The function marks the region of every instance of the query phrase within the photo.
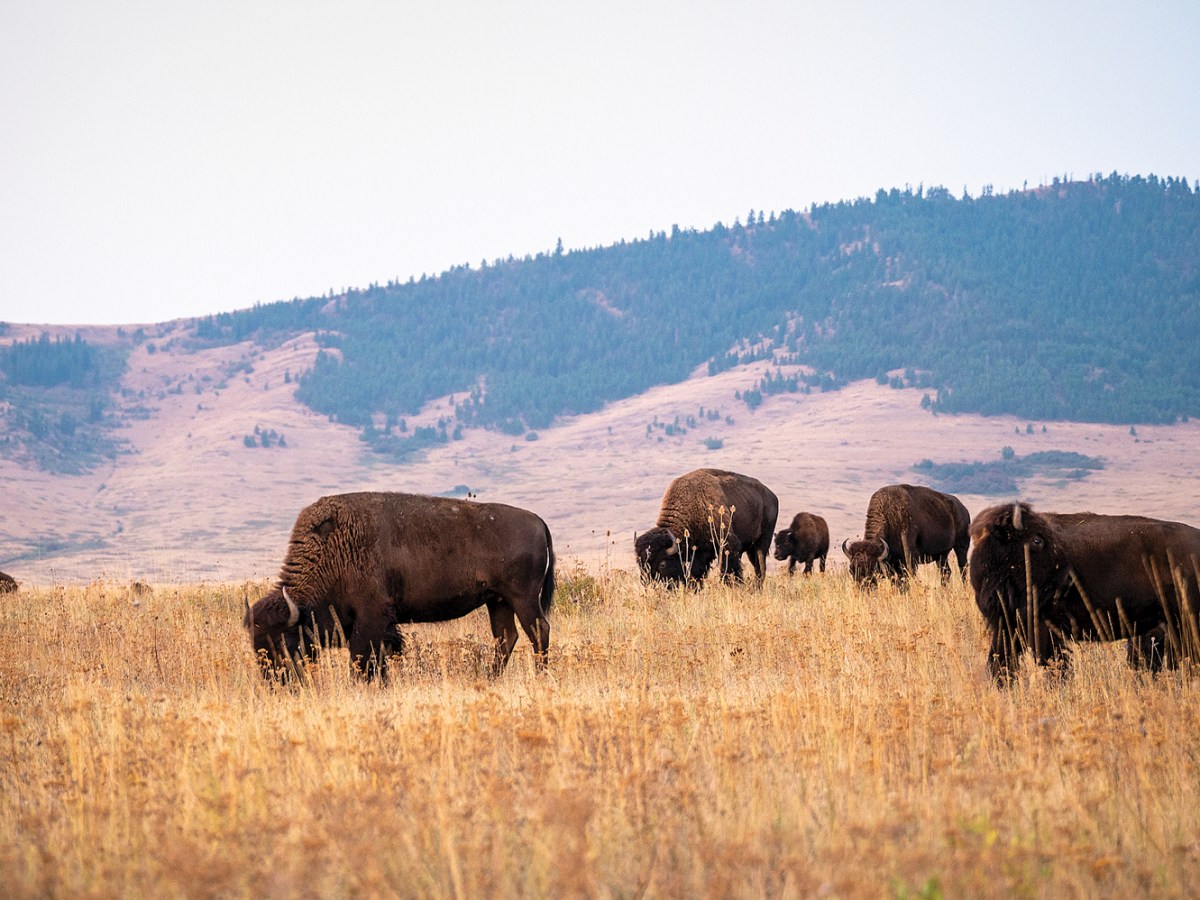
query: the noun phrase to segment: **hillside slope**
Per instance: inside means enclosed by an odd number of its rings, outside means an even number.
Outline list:
[[[1020,454],[1047,448],[1103,457],[1106,467],[1080,480],[1030,480],[1020,494],[1042,508],[1130,511],[1196,523],[1200,500],[1200,422],[1137,427],[1052,422],[1027,432],[1027,421],[1004,416],[934,415],[920,408],[921,390],[888,388],[866,379],[838,391],[768,395],[754,412],[734,398],[775,367],[764,360],[710,376],[699,371],[681,384],[660,386],[537,432],[535,440],[480,429],[433,448],[408,465],[393,464],[367,449],[356,428],[334,423],[297,402],[290,375],[310,366],[319,348],[310,333],[267,350],[248,342],[192,351],[179,343],[152,353],[144,346],[132,351],[122,386],[140,409],[118,430],[126,449],[104,466],[84,475],[54,476],[0,459],[0,567],[26,582],[145,579],[154,582],[272,578],[277,572],[298,509],[322,494],[370,488],[476,496],[531,508],[547,519],[564,565],[632,567],[632,534],[653,524],[662,491],[671,478],[696,466],[720,466],[759,477],[780,495],[782,521],[803,508],[826,515],[836,544],[860,531],[867,498],[882,483],[922,480],[914,463],[995,459],[1006,445]],[[449,412],[449,397],[429,403],[408,425],[433,424]],[[257,430],[282,436],[286,446],[246,446]],[[1012,497],[963,495],[971,511]],[[778,372],[804,374],[786,365]]]
[[[771,358],[788,368],[770,370],[771,382],[746,383],[749,409],[765,394],[833,388],[866,378],[922,390],[923,404],[936,411],[1125,424],[1170,423],[1200,416],[1200,370],[1193,364],[1200,337],[1200,194],[1183,179],[1112,175],[998,196],[954,199],[944,188],[880,191],[876,197],[765,216],[761,211],[703,232],[678,229],[611,246],[457,267],[436,277],[254,307],[196,320],[44,334],[37,328],[0,322],[0,458],[63,474],[93,470],[120,452],[113,425],[149,415],[148,405],[163,393],[198,395],[252,372],[235,347],[250,340],[272,351],[308,334],[317,349],[284,368],[282,380],[308,409],[355,428],[380,455],[397,463],[479,426],[517,437],[707,370],[710,375]],[[163,364],[138,358],[180,352],[227,360],[201,380],[140,381],[137,374]],[[441,415],[410,429],[421,408],[444,397]]]
[[[943,411],[1131,424],[1165,423],[1200,414],[1200,371],[1191,363],[1200,334],[1200,195],[1183,179],[1114,175],[1007,194],[955,199],[943,188],[879,191],[877,197],[770,215],[751,210],[743,221],[702,232],[678,229],[607,247],[464,265],[437,276],[219,315],[197,323],[196,336],[205,341],[268,339],[313,329],[328,350],[301,379],[300,400],[394,449],[402,447],[387,429],[435,397],[456,394],[451,427],[483,424],[511,431],[547,427],[557,416],[586,413],[659,384],[678,382],[700,365],[717,371],[772,349],[814,369],[813,384],[838,385],[899,369]]]

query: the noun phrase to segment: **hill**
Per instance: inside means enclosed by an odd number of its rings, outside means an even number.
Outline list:
[[[955,199],[944,188],[881,191],[873,198],[769,215],[751,210],[744,221],[702,232],[675,229],[616,246],[460,267],[433,278],[260,307],[198,322],[196,335],[215,342],[314,330],[324,351],[300,380],[299,398],[310,407],[359,428],[381,449],[404,450],[400,421],[434,397],[454,394],[453,417],[445,427],[484,425],[517,434],[684,377],[703,364],[713,373],[748,360],[771,357],[809,366],[813,373],[778,390],[829,388],[899,369],[902,384],[924,389],[934,410],[1122,423],[1168,422],[1200,412],[1200,374],[1190,362],[1200,333],[1200,197],[1184,180],[1113,176],[1000,195]]]
[[[298,402],[286,373],[305,370],[321,350],[311,333],[266,350],[252,341],[191,351],[176,339],[183,326],[147,327],[147,340],[130,352],[118,396],[138,411],[127,417],[118,407],[120,452],[92,471],[65,477],[0,458],[0,568],[27,582],[143,579],[154,583],[275,577],[297,510],[326,492],[386,489],[465,496],[526,506],[548,519],[563,565],[631,567],[633,531],[651,526],[666,482],[688,469],[711,464],[756,475],[775,490],[781,501],[781,519],[806,508],[826,515],[836,544],[860,532],[868,495],[880,485],[896,481],[935,482],[922,465],[1000,460],[1006,446],[1020,459],[1039,451],[1075,452],[1104,462],[1082,479],[1051,472],[1019,478],[1019,495],[1044,508],[1137,512],[1193,522],[1200,503],[1200,421],[1147,427],[1035,422],[1005,416],[933,415],[919,407],[920,389],[892,389],[865,378],[838,391],[766,395],[753,411],[735,397],[773,370],[801,377],[805,370],[761,360],[710,377],[703,367],[679,384],[658,387],[520,438],[496,430],[468,429],[460,440],[433,445],[402,464],[372,451],[354,427],[332,422]],[[410,419],[410,428],[432,427],[451,410],[448,395],[431,402]],[[970,510],[1013,498],[1010,491],[962,492]],[[278,437],[263,447],[261,433]]]

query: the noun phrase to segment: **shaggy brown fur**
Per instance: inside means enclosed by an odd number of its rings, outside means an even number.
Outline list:
[[[882,574],[895,578],[901,587],[905,586],[911,570],[920,564],[933,561],[938,564],[944,582],[950,578],[949,554],[953,551],[961,571],[966,569],[970,516],[959,498],[922,486],[900,484],[881,487],[870,498],[862,540],[841,546],[849,559],[851,573],[859,583],[873,582]]]
[[[437,622],[458,618],[486,604],[497,644],[494,669],[498,673],[505,666],[517,638],[517,620],[534,646],[538,667],[544,667],[550,640],[548,615],[554,591],[554,555],[549,529],[536,514],[510,506],[407,494],[372,492],[326,496],[299,512],[277,586],[248,610],[245,623],[256,651],[296,654],[304,640],[303,625],[327,640],[338,625],[346,635],[352,660],[371,674],[390,653],[403,650],[397,625],[412,622]]]
[[[1065,640],[1126,640],[1130,664],[1158,669],[1164,665],[1177,666],[1182,658],[1200,659],[1200,594],[1196,591],[1200,570],[1200,530],[1187,525],[1137,516],[1038,513],[1023,503],[991,507],[978,514],[971,525],[970,577],[978,606],[990,630],[989,671],[1002,684],[1015,673],[1022,650],[1028,648],[1039,665],[1068,666]]]
[[[821,573],[825,572],[830,540],[828,526],[824,518],[808,512],[799,512],[793,519],[789,528],[779,531],[775,537],[775,550],[774,555],[777,560],[789,560],[788,573],[793,575],[798,562],[804,562],[804,574],[812,574],[814,561],[819,560]]]
[[[17,581],[11,576],[0,571],[0,593],[9,593],[17,591],[19,588]]]
[[[755,478],[721,470],[704,468],[692,471],[673,480],[664,494],[656,527],[635,539],[635,554],[639,567],[646,577],[674,583],[703,580],[712,564],[719,559],[721,574],[741,579],[742,575],[741,555],[747,554],[760,585],[765,575],[766,561],[778,512],[778,501],[775,494]]]

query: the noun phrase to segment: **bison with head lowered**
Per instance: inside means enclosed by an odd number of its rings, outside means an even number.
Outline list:
[[[1037,513],[1025,502],[991,507],[978,514],[971,525],[970,577],[977,605],[990,631],[989,671],[1000,684],[1014,675],[1022,651],[1029,648],[1038,664],[1067,667],[1066,640],[1107,641],[1126,639],[1129,664],[1157,669],[1200,654],[1200,597],[1196,590],[1200,571],[1200,530],[1189,525],[1132,515]]]
[[[969,544],[969,512],[957,497],[922,486],[899,484],[882,487],[870,497],[862,539],[854,542],[844,541],[841,548],[849,560],[850,570],[857,583],[875,582],[881,574],[891,576],[903,587],[912,569],[920,563],[937,561],[944,582],[950,577],[949,555],[953,551],[961,571],[966,567]]]
[[[518,621],[533,645],[537,667],[544,667],[550,640],[549,612],[555,585],[555,559],[549,529],[539,516],[516,507],[402,493],[368,492],[325,496],[302,510],[295,521],[277,586],[246,611],[245,623],[254,647],[268,664],[330,639],[338,626],[344,632],[353,664],[372,674],[403,647],[398,624],[448,621],[486,605],[496,646],[493,668],[497,673],[504,667],[516,641]]]
[[[662,500],[656,527],[636,537],[635,552],[638,565],[645,577],[673,584],[702,581],[715,561],[723,575],[742,578],[741,556],[745,554],[750,561],[760,585],[765,575],[767,558],[778,513],[778,501],[775,494],[755,478],[721,470],[702,468],[678,477],[669,484]]]

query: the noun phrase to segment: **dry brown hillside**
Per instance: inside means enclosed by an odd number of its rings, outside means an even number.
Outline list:
[[[561,558],[629,568],[633,532],[653,525],[663,487],[676,475],[701,465],[728,468],[759,477],[780,496],[782,521],[803,508],[827,516],[835,544],[858,532],[869,493],[884,483],[920,479],[910,466],[919,461],[992,460],[1009,444],[1020,454],[1049,448],[1103,457],[1107,468],[1077,482],[1028,482],[1021,495],[1042,508],[1130,511],[1200,524],[1200,423],[1129,427],[1051,422],[1027,435],[1024,419],[933,416],[919,408],[920,391],[890,389],[866,381],[829,394],[771,396],[753,413],[733,396],[759,379],[766,362],[658,388],[540,432],[535,441],[476,430],[411,464],[394,465],[366,451],[355,429],[333,424],[296,402],[288,379],[310,365],[317,348],[309,335],[268,351],[250,343],[198,352],[142,346],[133,353],[124,382],[127,396],[141,397],[142,417],[128,416],[121,433],[129,451],[87,476],[52,476],[0,460],[0,561],[19,581],[36,583],[136,579],[173,582],[273,577],[281,560],[291,522],[299,508],[325,493],[369,489],[461,494],[466,487],[481,500],[508,502],[535,510],[549,522]],[[701,407],[721,413],[678,436],[647,426],[695,417]],[[283,434],[287,447],[246,447],[244,441],[257,427]],[[408,422],[434,421],[449,410],[444,399]],[[1011,497],[961,496],[971,511]],[[708,437],[724,441],[720,449],[706,449]],[[15,328],[9,340],[29,336]]]

